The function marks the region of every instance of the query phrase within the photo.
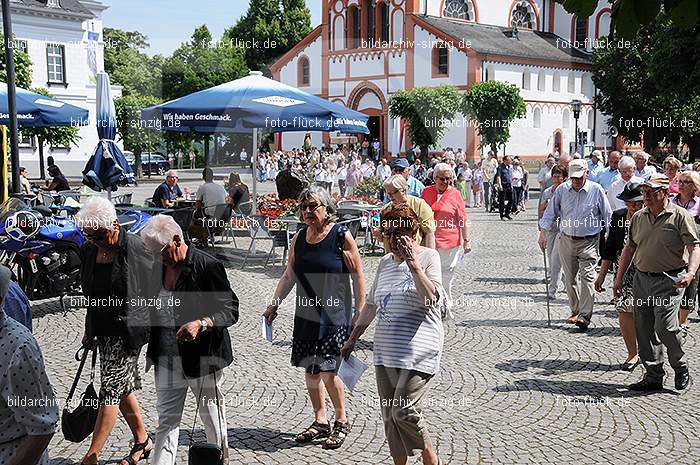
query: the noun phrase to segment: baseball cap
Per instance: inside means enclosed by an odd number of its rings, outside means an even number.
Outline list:
[[[409,166],[408,160],[405,158],[399,158],[395,160],[394,159],[391,163],[391,168],[399,167],[404,168],[408,168]]]
[[[653,173],[648,180],[643,183],[644,186],[647,186],[653,189],[668,189],[670,184],[669,178],[663,174],[657,173]]]
[[[580,178],[586,173],[587,169],[587,164],[585,160],[579,159],[573,159],[569,164],[568,169],[570,178]]]
[[[593,150],[590,155],[591,159],[593,157],[597,157],[598,159],[602,159],[602,152],[601,154],[600,150]]]

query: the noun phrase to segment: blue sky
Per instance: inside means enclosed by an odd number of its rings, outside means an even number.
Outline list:
[[[104,26],[128,30],[136,30],[148,36],[151,47],[147,52],[152,55],[159,53],[169,56],[182,42],[187,41],[196,27],[203,24],[207,25],[215,39],[219,38],[225,29],[233,25],[248,10],[249,0],[198,0],[192,1],[178,0],[102,0],[110,8],[104,12],[103,18]],[[321,9],[321,0],[305,0],[312,15],[312,27],[316,26],[320,23]]]

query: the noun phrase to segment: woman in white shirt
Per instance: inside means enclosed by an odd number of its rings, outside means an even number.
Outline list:
[[[515,200],[515,205],[519,206],[517,207],[516,214],[523,210],[521,204],[523,197],[524,186],[523,185],[524,171],[519,160],[513,160],[512,179],[512,185],[514,190]]]
[[[438,372],[444,338],[440,307],[444,302],[445,291],[442,286],[440,256],[436,250],[420,246],[414,239],[419,227],[419,219],[406,203],[389,205],[381,214],[381,232],[389,241],[391,252],[381,259],[374,282],[351,335],[341,351],[341,356],[348,359],[356,342],[377,316],[373,352],[377,384],[385,432],[394,464],[406,464],[409,457],[420,453],[424,464],[436,465],[440,463],[422,414],[421,404],[427,399],[430,379]]]

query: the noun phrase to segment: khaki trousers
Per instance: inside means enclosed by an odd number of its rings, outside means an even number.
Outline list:
[[[404,457],[413,456],[432,446],[432,442],[427,431],[422,412],[421,405],[428,395],[428,384],[433,375],[406,369],[394,368],[377,365],[375,368],[377,384],[381,405],[381,412],[384,424],[385,433],[392,457]]]
[[[559,255],[563,272],[566,289],[572,314],[578,316],[579,320],[589,323],[593,313],[594,297],[594,284],[596,277],[595,266],[598,259],[598,236],[587,239],[573,239],[564,234],[560,234],[559,243]]]

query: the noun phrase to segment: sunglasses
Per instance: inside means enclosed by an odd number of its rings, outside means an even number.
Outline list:
[[[690,180],[681,180],[677,182],[679,183],[678,184],[690,185],[695,183],[694,182]]]
[[[450,177],[437,177],[435,178],[443,182],[447,183],[451,183],[453,179]]]
[[[321,205],[322,204],[313,203],[311,204],[300,204],[299,207],[300,211],[312,211],[312,212],[318,209]]]
[[[87,240],[91,242],[102,242],[106,239],[107,233],[107,231],[103,229],[99,229],[95,231],[84,231],[84,234]]]

